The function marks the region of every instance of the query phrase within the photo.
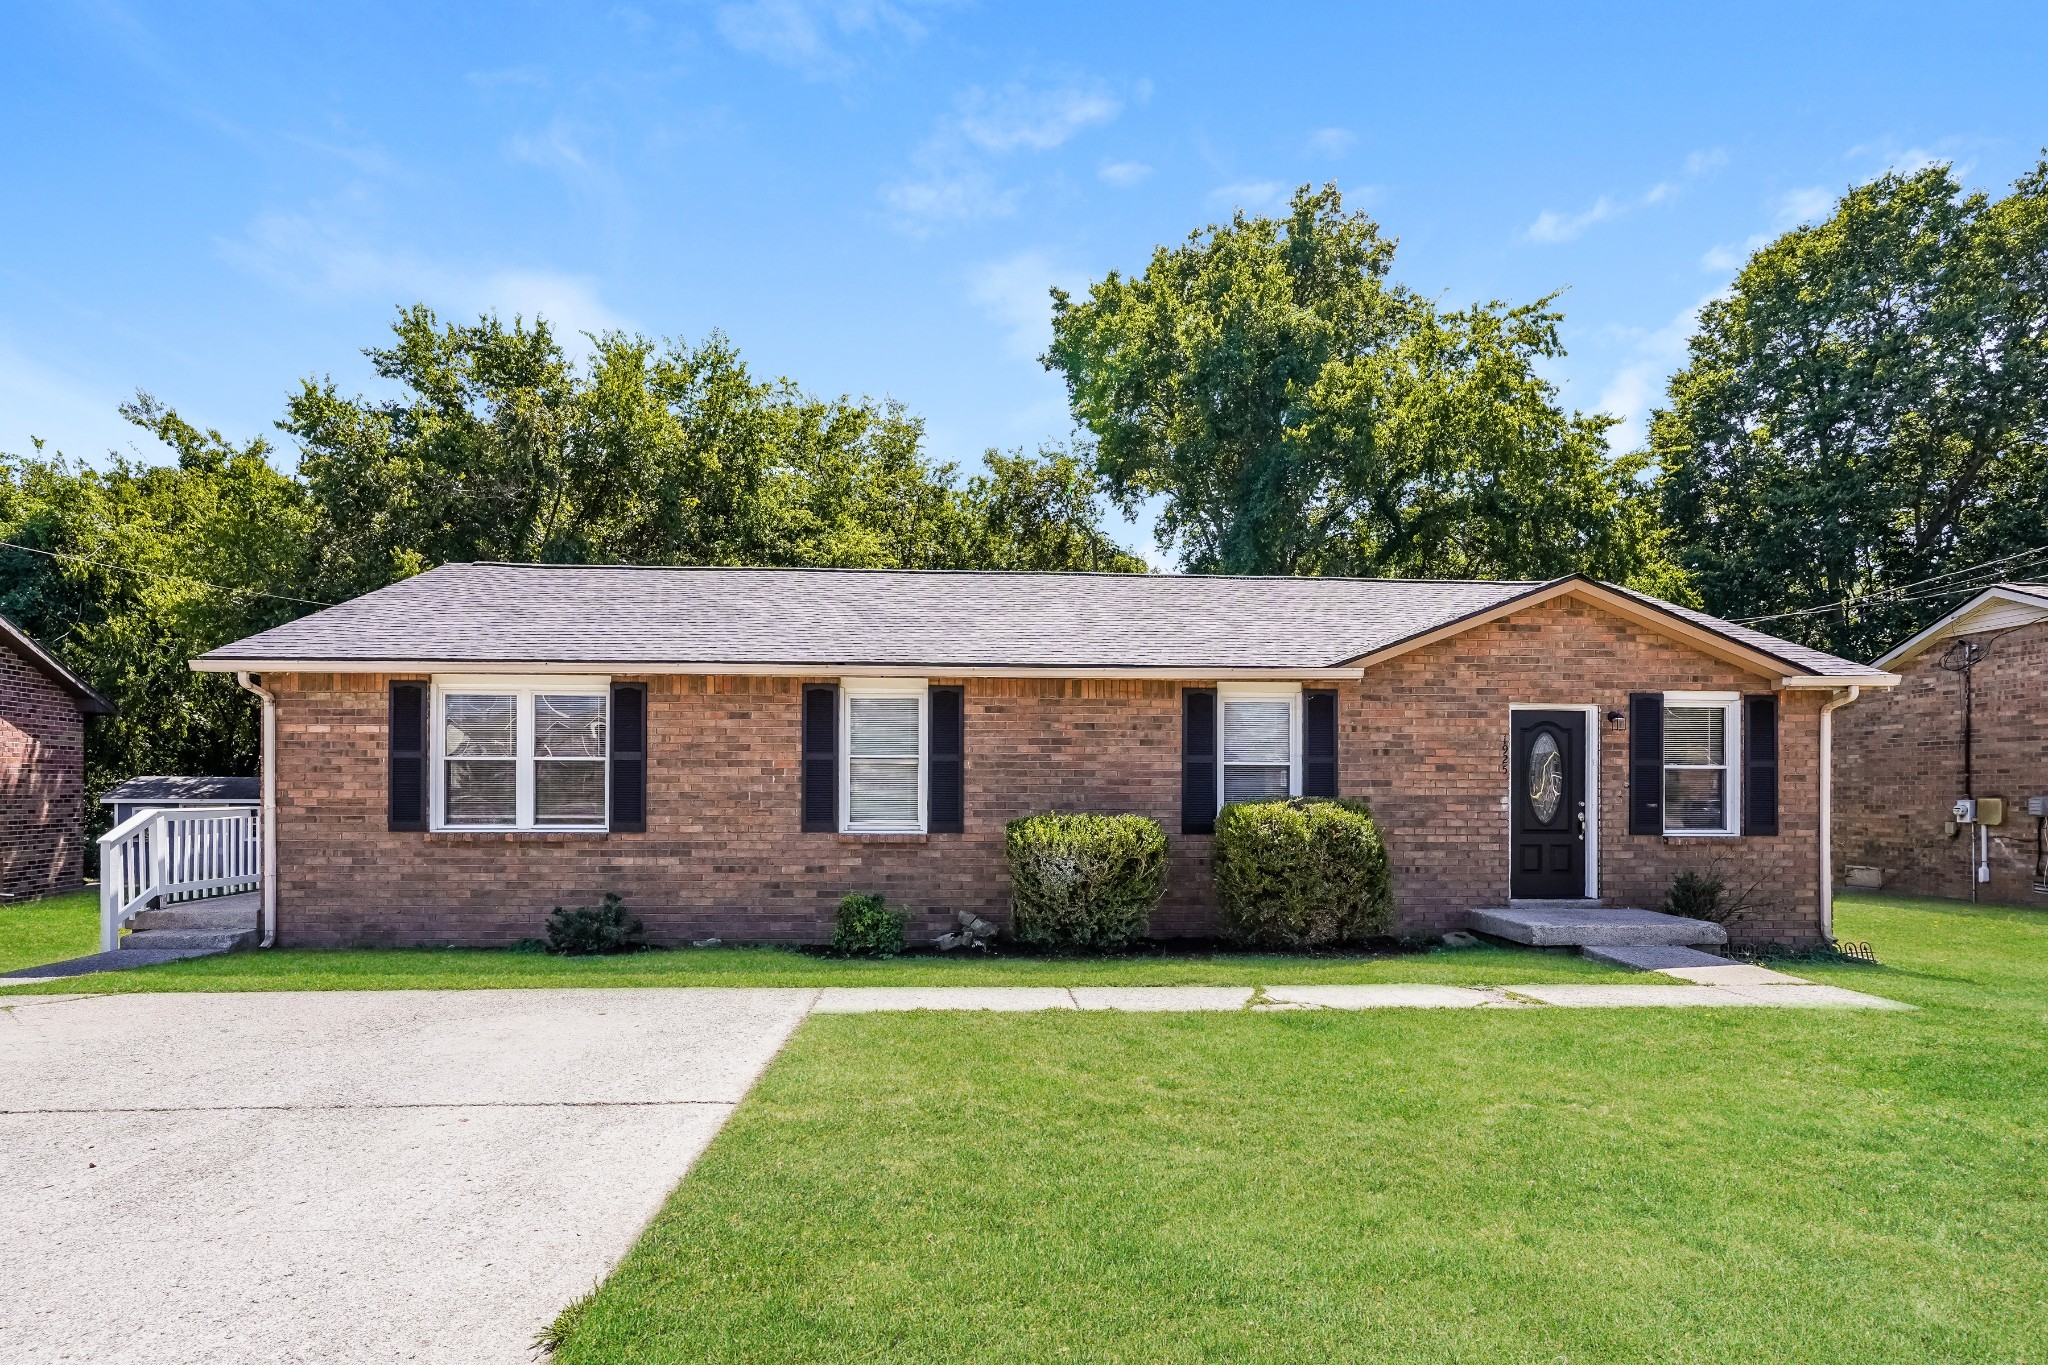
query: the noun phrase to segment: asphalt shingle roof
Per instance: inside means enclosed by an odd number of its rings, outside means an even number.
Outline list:
[[[1509,601],[1544,585],[1533,582],[1087,574],[550,566],[482,563],[444,566],[211,652],[203,662],[383,661],[443,664],[743,665],[827,669],[855,666],[954,668],[1326,669]],[[1783,659],[1798,671],[1867,673],[1868,669],[1691,612],[1688,618]]]

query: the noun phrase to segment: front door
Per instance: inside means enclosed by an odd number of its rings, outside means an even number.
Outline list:
[[[1515,898],[1568,899],[1586,895],[1587,811],[1584,786],[1585,715],[1577,711],[1516,711],[1512,714],[1512,868],[1510,894]]]

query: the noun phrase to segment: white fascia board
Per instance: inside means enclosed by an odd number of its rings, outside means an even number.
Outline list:
[[[1946,635],[1953,624],[1987,603],[1997,601],[2039,609],[2048,616],[2048,601],[2033,593],[2011,589],[2001,585],[1993,585],[1944,615],[1874,662],[1873,668],[1881,670],[1909,660]]]
[[[1851,687],[1872,688],[1895,688],[1901,681],[1900,675],[1874,670],[1870,672],[1851,675],[1797,675],[1780,678],[1780,687],[1789,690],[1837,690]]]

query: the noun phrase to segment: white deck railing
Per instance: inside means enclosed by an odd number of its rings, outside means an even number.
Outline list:
[[[99,838],[102,951],[117,950],[122,929],[137,912],[150,907],[257,889],[262,877],[259,811],[250,807],[190,807],[139,811]]]

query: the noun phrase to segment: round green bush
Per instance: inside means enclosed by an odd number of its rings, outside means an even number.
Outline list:
[[[1006,851],[1012,886],[1012,934],[1022,942],[1055,949],[1106,950],[1121,948],[1143,933],[1164,889],[1168,852],[1167,838],[1157,822],[1137,815],[1040,814],[1009,821],[1006,827]]]
[[[834,952],[847,957],[889,958],[901,954],[904,947],[904,929],[907,917],[903,912],[888,908],[882,896],[876,894],[850,893],[843,896],[837,911],[832,946]]]
[[[1213,863],[1219,906],[1226,933],[1240,942],[1261,946],[1311,949],[1385,933],[1393,917],[1387,850],[1366,804],[1356,800],[1293,800],[1233,804],[1224,808],[1216,821]]]

